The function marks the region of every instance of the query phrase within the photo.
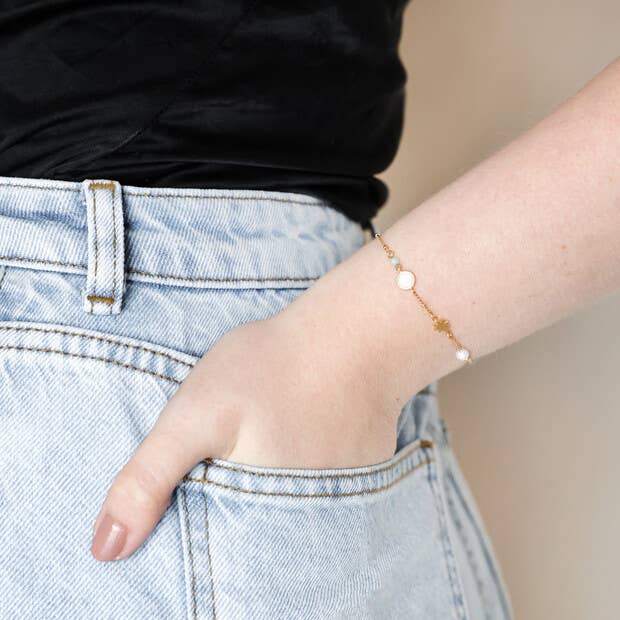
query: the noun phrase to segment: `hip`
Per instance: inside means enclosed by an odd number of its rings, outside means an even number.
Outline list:
[[[398,417],[398,447],[392,459],[365,467],[329,470],[290,470],[252,467],[215,459],[197,464],[177,488],[172,504],[145,545],[128,560],[102,565],[89,556],[90,526],[110,482],[149,431],[158,414],[198,360],[227,331],[239,323],[262,319],[281,311],[316,280],[366,242],[360,226],[311,196],[278,192],[122,187],[113,180],[86,180],[82,183],[0,177],[0,476],[5,517],[0,525],[2,602],[0,617],[226,618],[508,618],[509,607],[492,548],[448,442],[438,411],[436,383],[413,395]]]

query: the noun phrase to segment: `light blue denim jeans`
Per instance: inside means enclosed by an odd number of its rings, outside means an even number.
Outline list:
[[[137,447],[198,358],[233,326],[277,314],[317,279],[369,240],[358,225],[314,197],[287,192],[123,187],[113,179],[86,179],[82,182],[0,177],[0,618],[5,619],[325,620],[336,619],[504,620],[510,617],[510,606],[497,563],[473,499],[450,448],[445,427],[437,412],[436,382],[412,397],[398,417],[398,448],[392,459],[365,467],[323,470],[277,469],[242,465],[219,459],[196,464],[176,489],[170,507],[143,546],[126,560],[101,564],[89,554],[93,523],[112,480]]]

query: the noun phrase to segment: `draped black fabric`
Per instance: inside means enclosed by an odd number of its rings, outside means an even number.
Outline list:
[[[299,192],[319,196],[352,219],[365,225],[387,198],[387,187],[375,175],[385,169],[396,154],[402,129],[406,74],[397,54],[405,0],[191,0],[157,1],[74,0],[0,1],[0,175],[59,179],[112,178],[128,185],[171,187],[244,188]]]

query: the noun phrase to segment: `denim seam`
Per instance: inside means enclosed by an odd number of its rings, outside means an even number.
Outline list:
[[[208,282],[241,282],[246,281],[257,282],[280,281],[288,281],[303,282],[316,280],[321,276],[299,277],[287,277],[285,276],[256,278],[252,277],[226,278],[192,277],[164,274],[157,274],[133,269],[129,269],[127,273],[138,275],[142,275],[152,277],[166,278],[179,280],[197,282],[201,281]]]
[[[192,544],[191,524],[189,516],[189,512],[187,504],[187,498],[185,490],[181,488],[182,498],[182,503],[185,519],[188,541],[188,555],[191,577],[192,605],[192,613],[194,620],[197,620],[197,609],[196,586],[196,582]]]
[[[454,489],[455,493],[467,514],[472,525],[473,529],[479,540],[480,546],[483,550],[490,573],[494,580],[496,586],[496,590],[502,609],[504,617],[508,620],[511,618],[511,612],[510,605],[504,585],[498,574],[498,570],[496,564],[495,559],[486,541],[482,535],[476,519],[471,512],[471,508],[462,496],[462,492],[455,479],[453,474],[450,470],[448,473],[448,481]]]
[[[465,550],[466,554],[483,607],[485,618],[488,620],[492,620],[491,612],[487,594],[481,576],[480,569],[476,560],[468,537],[465,532],[463,524],[458,515],[454,501],[446,489],[446,498],[449,510],[451,511],[453,519],[457,532]]]
[[[1,182],[0,186],[9,187],[21,187],[37,189],[43,189],[47,191],[68,191],[78,193],[81,191],[81,188],[71,188],[51,186],[42,185],[26,184],[6,182]]]
[[[131,269],[127,269],[126,273],[164,279],[175,279],[180,281],[229,283],[238,282],[267,282],[276,281],[307,282],[316,280],[322,276],[295,277],[279,276],[258,278],[252,277],[225,278],[203,277],[187,277],[169,274],[161,274]],[[88,265],[78,263],[74,263],[19,256],[0,255],[0,260],[33,262],[37,263],[70,267],[86,270]]]
[[[93,185],[91,183],[90,188],[93,195],[93,214],[94,236],[95,261],[94,270],[94,278],[93,293],[96,298],[97,296],[97,284],[98,262],[98,240],[96,218],[96,196]],[[93,301],[91,298],[91,312],[93,312]]]
[[[438,488],[439,482],[436,473],[429,468],[429,480],[441,528],[440,535],[443,552],[444,560],[452,593],[455,616],[460,620],[468,620],[464,600],[463,592],[456,582],[458,578],[455,574],[456,561],[449,536],[447,520],[443,507],[443,503],[441,497],[441,492]]]
[[[163,198],[169,197],[189,199],[195,199],[237,201],[268,202],[282,202],[288,204],[318,206],[326,206],[321,202],[305,201],[274,197],[244,196],[216,195],[187,194],[167,193],[133,192],[129,190],[123,189],[123,193],[131,196]],[[56,187],[41,185],[10,183],[0,183],[0,187],[22,187],[36,189],[43,189],[47,191],[65,191],[79,193],[82,189],[74,188]]]
[[[6,274],[8,270],[6,266],[0,266],[0,288],[1,288],[5,278]]]
[[[112,210],[113,232],[113,280],[112,299],[116,301],[117,291],[117,278],[116,274],[117,270],[117,237],[116,214],[116,208],[115,185],[112,185]],[[110,313],[112,315],[113,307],[111,304],[110,309]]]
[[[4,326],[0,326],[0,331],[25,331],[47,333],[72,336],[82,338],[103,342],[123,347],[147,352],[165,358],[189,368],[193,368],[193,364],[187,363],[168,354],[151,349],[147,347],[125,343],[105,337],[79,333],[57,329],[30,327]]]
[[[56,265],[79,268],[85,270],[87,269],[87,265],[79,263],[74,263],[44,259],[33,258],[29,257],[16,256],[0,255],[0,260],[18,261],[22,261],[39,263],[52,265]]]
[[[207,556],[208,568],[210,584],[211,598],[212,620],[216,620],[216,607],[215,602],[214,581],[212,569],[212,561],[210,547],[210,534],[209,529],[208,506],[208,500],[206,490],[203,488],[203,498],[205,509],[205,532]]]
[[[147,193],[133,192],[129,190],[124,190],[125,194],[131,196],[147,197],[151,198],[168,197],[192,199],[217,200],[236,201],[269,202],[277,202],[296,205],[317,206],[326,206],[321,202],[303,201],[291,199],[275,197],[263,197],[263,198],[252,196],[229,196],[225,195],[217,196],[213,196],[196,194],[188,195],[172,193]]]
[[[133,370],[172,382],[181,386],[182,381],[176,379],[172,377],[160,374],[156,372],[123,363],[113,359],[109,358],[72,353],[63,350],[29,347],[2,345],[0,345],[0,350],[18,350],[47,353],[54,353],[76,358],[88,359],[113,364],[123,368]]]
[[[231,464],[223,464],[213,463],[210,458],[202,460],[209,468],[224,469],[254,476],[275,478],[302,479],[318,479],[362,477],[388,471],[396,466],[405,459],[420,449],[433,447],[432,441],[422,440],[420,442],[404,452],[399,458],[392,462],[379,468],[361,472],[341,474],[337,473],[331,474],[298,474],[292,473],[288,474],[276,472],[272,473],[268,472],[255,471]]]
[[[433,461],[432,457],[418,463],[402,473],[400,476],[388,483],[380,486],[369,489],[365,489],[361,491],[332,493],[302,493],[261,491],[252,489],[248,489],[211,480],[205,479],[199,479],[188,477],[184,477],[185,481],[209,484],[223,488],[249,494],[268,496],[299,498],[340,498],[367,495],[377,493],[390,488],[419,468],[429,464]]]

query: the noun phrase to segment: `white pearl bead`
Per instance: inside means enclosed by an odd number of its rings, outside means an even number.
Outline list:
[[[457,350],[456,355],[457,359],[461,361],[466,361],[468,360],[470,356],[470,352],[466,349],[465,348],[461,348]]]
[[[413,288],[415,283],[415,276],[412,272],[403,270],[398,273],[397,279],[397,283],[398,287],[404,290],[409,290]]]

